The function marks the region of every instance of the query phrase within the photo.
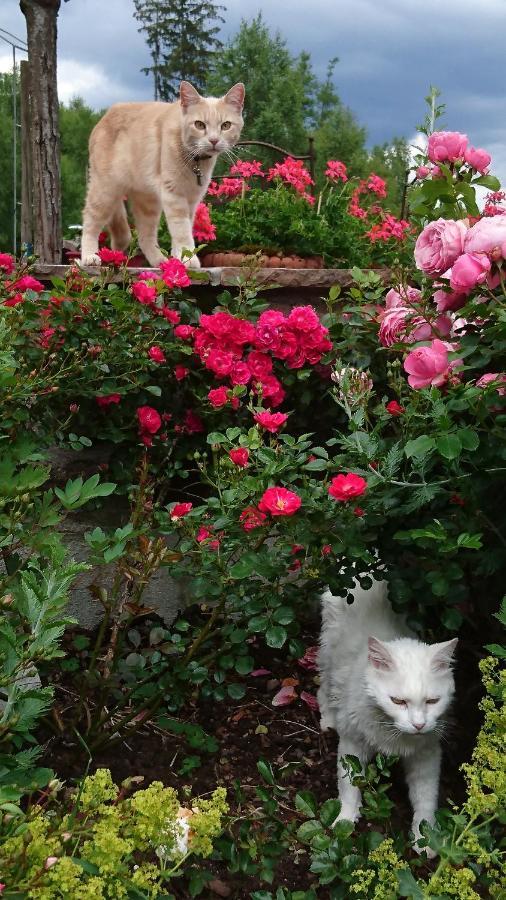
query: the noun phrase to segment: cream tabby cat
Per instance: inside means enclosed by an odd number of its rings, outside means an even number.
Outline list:
[[[158,244],[158,229],[161,212],[165,214],[172,242],[171,255],[181,258],[183,249],[194,250],[192,227],[196,208],[206,193],[219,152],[228,151],[239,138],[243,124],[244,84],[237,83],[221,98],[203,98],[188,82],[182,81],[180,88],[180,100],[175,102],[120,103],[112,106],[94,128],[90,137],[90,168],[88,190],[84,209],[81,260],[83,265],[101,264],[97,253],[99,232],[106,224],[110,232],[113,249],[126,250],[131,239],[124,201],[128,197],[138,234],[139,245],[151,266],[156,267],[165,257]],[[201,265],[195,254],[187,264],[194,269]]]

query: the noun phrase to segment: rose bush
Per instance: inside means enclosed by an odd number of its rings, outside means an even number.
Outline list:
[[[414,265],[398,269],[387,286],[376,273],[354,269],[354,286],[343,296],[333,287],[324,313],[307,306],[271,310],[246,274],[235,292],[223,292],[215,308],[200,313],[183,266],[169,259],[160,272],[144,272],[132,279],[120,268],[120,280],[92,279],[77,270],[46,288],[4,255],[0,259],[0,297],[3,326],[4,436],[13,442],[29,432],[41,451],[53,442],[77,451],[92,444],[113,446],[108,465],[115,482],[131,499],[130,520],[113,532],[98,527],[88,535],[91,563],[114,562],[113,590],[105,602],[106,619],[87,661],[79,702],[58,711],[95,752],[136,722],[185,709],[190,692],[211,703],[244,697],[264,644],[297,660],[306,654],[300,631],[309,626],[317,639],[317,597],[326,584],[339,596],[348,596],[356,580],[367,589],[372,576],[386,571],[393,605],[426,640],[439,640],[461,632],[474,659],[484,643],[496,642],[494,614],[502,598],[506,555],[505,496],[506,355],[504,266],[506,247],[500,215],[476,220],[475,184],[499,190],[482,153],[477,154],[462,134],[442,132],[431,136],[427,154],[414,161],[420,174],[411,190],[411,207],[420,232]],[[454,897],[462,886],[460,860],[469,858],[468,897],[478,897],[495,883],[494,846],[505,811],[500,796],[488,801],[476,779],[472,780],[462,839],[448,810],[428,839],[442,856],[432,884],[440,897]],[[384,827],[388,817],[378,800],[379,833],[370,877],[366,865],[345,869],[351,853],[367,858],[369,838],[342,832],[329,879],[353,880],[362,896],[372,898],[383,873],[391,888],[402,868],[404,896],[420,897],[416,866],[400,865]],[[135,626],[147,579],[162,565],[188,586],[189,608],[147,640]],[[336,835],[325,835],[338,813],[331,805],[304,833],[318,867]],[[384,185],[374,176],[349,196],[359,222],[366,192],[381,199]],[[30,504],[18,490],[2,527],[21,533],[18,504]],[[284,685],[271,700],[278,707],[298,696],[292,685]],[[502,762],[493,755],[487,757],[498,790]],[[302,204],[308,184],[301,179],[290,186]],[[335,164],[329,177],[342,187],[346,173]],[[296,178],[298,169],[278,170],[271,178]],[[73,485],[58,494],[71,504]],[[86,690],[97,699],[92,711],[86,705]]]

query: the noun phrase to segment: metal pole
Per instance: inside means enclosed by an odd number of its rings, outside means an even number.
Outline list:
[[[16,52],[14,44],[12,47],[13,61],[12,95],[13,99],[13,251],[15,257],[17,254],[17,113],[16,90]]]

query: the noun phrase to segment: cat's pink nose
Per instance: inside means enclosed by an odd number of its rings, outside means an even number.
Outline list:
[[[217,144],[219,139],[211,139],[210,137],[209,141],[213,146],[214,148]]]
[[[424,722],[422,723],[413,723],[414,727],[417,731],[421,731],[424,727],[425,723]]]

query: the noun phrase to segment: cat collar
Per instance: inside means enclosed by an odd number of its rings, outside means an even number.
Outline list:
[[[201,186],[202,184],[202,171],[199,163],[203,160],[207,160],[212,157],[209,155],[201,155],[203,156],[198,156],[194,158],[192,167],[192,171],[195,175],[197,180],[198,185]]]

